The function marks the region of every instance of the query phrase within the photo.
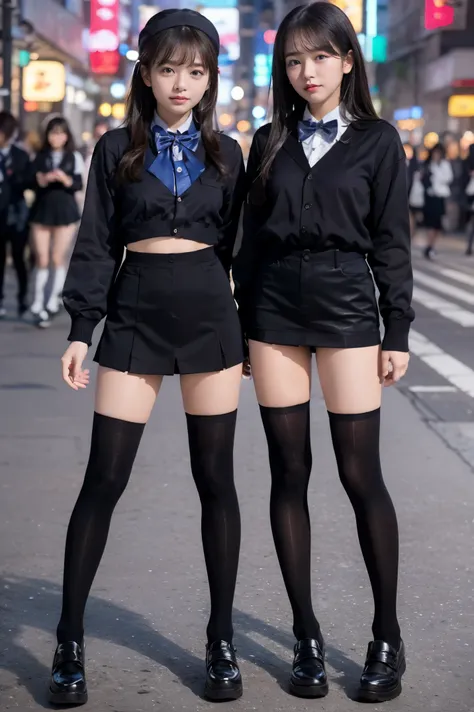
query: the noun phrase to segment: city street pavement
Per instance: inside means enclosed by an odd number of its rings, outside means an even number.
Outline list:
[[[466,712],[474,709],[474,608],[473,591],[474,475],[474,261],[468,264],[455,241],[444,242],[436,263],[426,264],[415,247],[417,320],[412,341],[413,359],[405,382],[384,395],[382,450],[385,477],[398,511],[401,537],[400,618],[409,661],[401,698],[370,709],[397,712]],[[190,472],[178,379],[166,380],[145,434],[129,488],[117,507],[105,556],[90,597],[87,613],[87,666],[91,712],[208,711],[214,706],[202,699],[204,642],[208,595],[200,538],[200,511]],[[67,521],[80,487],[88,453],[93,403],[93,383],[87,392],[73,392],[61,383],[59,359],[65,346],[67,320],[63,316],[46,332],[13,320],[0,323],[0,711],[48,709],[45,697],[59,612],[63,552]],[[243,542],[235,609],[236,644],[246,687],[242,700],[224,705],[226,710],[350,712],[361,708],[352,698],[371,635],[372,599],[358,546],[352,511],[338,480],[323,401],[315,377],[312,416],[314,470],[309,494],[312,515],[314,603],[326,638],[330,693],[324,700],[304,701],[290,696],[286,690],[293,645],[289,607],[273,547],[268,517],[269,477],[266,448],[251,380],[243,383],[236,441],[236,479],[242,510]]]

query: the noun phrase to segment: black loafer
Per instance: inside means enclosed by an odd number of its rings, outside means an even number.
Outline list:
[[[88,697],[84,666],[84,643],[80,645],[74,641],[58,644],[54,657],[49,692],[49,701],[54,704],[59,705],[81,705],[87,703]]]
[[[206,646],[206,664],[207,674],[205,686],[205,695],[208,699],[213,701],[234,700],[242,696],[243,688],[241,675],[236,658],[236,651],[232,644],[225,641],[216,641]]]
[[[358,693],[358,700],[368,702],[384,702],[395,698],[400,695],[402,689],[401,678],[406,669],[405,650],[402,640],[398,651],[386,642],[378,640],[369,643],[367,655]]]
[[[292,672],[290,680],[290,692],[296,696],[308,698],[317,698],[326,696],[328,693],[328,683],[325,669],[324,658],[324,644],[320,644],[316,639],[302,639],[296,644],[294,649],[295,653]]]

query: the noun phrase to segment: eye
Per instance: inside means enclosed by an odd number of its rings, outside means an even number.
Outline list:
[[[327,55],[322,54],[318,54],[315,59],[318,61],[321,61],[327,59]]]
[[[287,66],[289,67],[293,67],[298,65],[299,64],[300,64],[299,60],[295,59],[290,59],[288,62]]]
[[[204,72],[203,72],[200,70],[194,70],[190,73],[194,76],[204,76]]]
[[[170,67],[162,67],[161,71],[165,74],[169,74],[173,72],[172,68]]]

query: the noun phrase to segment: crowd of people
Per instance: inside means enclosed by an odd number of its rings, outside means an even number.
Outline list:
[[[427,241],[424,250],[424,256],[428,259],[434,258],[436,242],[443,231],[448,230],[467,234],[466,255],[472,257],[474,249],[474,144],[468,147],[465,152],[461,152],[457,141],[451,139],[445,142],[436,144],[427,152],[408,143],[404,144],[407,166],[411,229],[413,236],[419,227],[423,227],[427,234]]]
[[[17,278],[17,312],[20,317],[30,314],[32,323],[39,327],[48,327],[61,308],[61,295],[66,273],[66,268],[79,219],[84,185],[87,178],[92,146],[81,152],[77,150],[68,122],[61,116],[51,116],[44,129],[42,140],[38,143],[28,140],[20,141],[18,121],[11,113],[3,111],[0,115],[0,319],[8,314],[4,299],[5,269],[9,252]],[[94,132],[95,142],[109,127],[102,121],[97,123]]]

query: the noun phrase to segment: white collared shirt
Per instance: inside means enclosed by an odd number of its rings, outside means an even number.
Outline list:
[[[323,118],[324,123],[334,120],[338,120],[338,131],[336,137],[333,142],[328,142],[322,133],[318,131],[301,143],[310,166],[313,167],[330,149],[343,135],[351,121],[343,119],[339,107],[326,114]],[[304,113],[303,120],[315,120],[307,106]]]
[[[163,128],[171,133],[183,133],[189,130],[190,127],[193,122],[193,116],[192,111],[188,118],[176,131],[172,131],[156,112],[152,123],[152,127],[157,125]],[[173,151],[173,156],[174,160],[179,161],[183,160],[182,152],[177,145],[173,145],[172,149]]]

